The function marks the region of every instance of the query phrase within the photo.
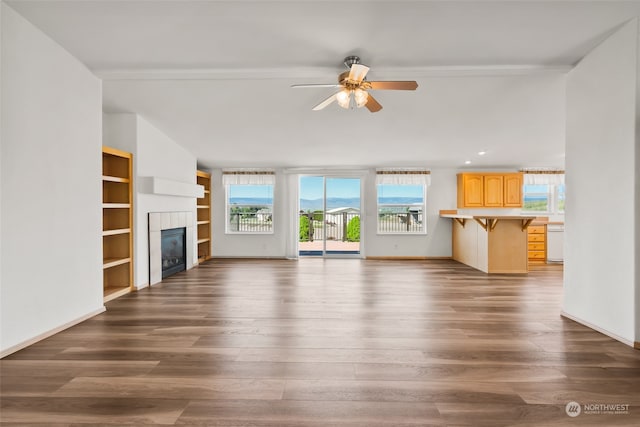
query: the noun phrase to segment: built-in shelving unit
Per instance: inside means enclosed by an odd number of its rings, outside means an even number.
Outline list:
[[[198,262],[200,263],[210,258],[211,238],[212,235],[211,230],[211,176],[209,173],[201,171],[197,171],[197,184],[204,186],[204,193],[203,197],[197,199],[197,252]]]
[[[102,189],[103,201],[102,205],[103,215],[102,239],[103,245],[103,289],[105,302],[127,293],[133,289],[133,241],[132,168],[132,154],[109,147],[102,147]]]

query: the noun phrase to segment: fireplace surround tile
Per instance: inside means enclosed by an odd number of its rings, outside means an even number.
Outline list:
[[[149,213],[149,284],[154,285],[162,280],[161,231],[176,228],[186,228],[186,266],[187,270],[193,268],[194,252],[194,234],[193,213],[188,210],[183,212],[153,212]]]

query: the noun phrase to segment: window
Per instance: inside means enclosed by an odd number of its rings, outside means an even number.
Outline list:
[[[378,169],[376,173],[378,221],[377,222],[377,231],[381,234],[426,234],[426,190],[430,182],[430,171],[422,169]]]
[[[426,225],[424,220],[425,204],[425,185],[406,185],[380,184],[377,186],[378,216],[378,233],[400,234],[409,233],[426,233]]]
[[[226,191],[226,233],[231,234],[235,233],[244,234],[256,234],[273,233],[273,210],[274,178],[273,173],[263,173],[247,171],[240,172],[223,172],[223,181]]]
[[[523,211],[533,213],[560,214],[564,214],[565,196],[564,174],[548,174],[525,174],[525,183],[523,189],[523,196],[524,200]]]

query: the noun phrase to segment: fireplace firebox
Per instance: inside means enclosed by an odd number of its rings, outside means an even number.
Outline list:
[[[186,270],[186,228],[173,228],[175,229],[161,230],[161,252],[162,274],[163,279],[181,271]]]

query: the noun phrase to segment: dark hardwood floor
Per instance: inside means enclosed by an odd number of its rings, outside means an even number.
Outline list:
[[[179,273],[160,284],[109,302],[106,312],[1,360],[1,421],[3,425],[149,425],[263,426],[452,426],[555,425],[640,426],[640,352],[560,316],[563,267],[554,265],[536,267],[529,275],[487,275],[453,261],[384,261],[303,259],[297,262],[281,260],[212,260],[188,272]],[[571,400],[583,404],[611,404],[630,405],[624,414],[583,413],[574,418],[567,415],[564,408]]]

